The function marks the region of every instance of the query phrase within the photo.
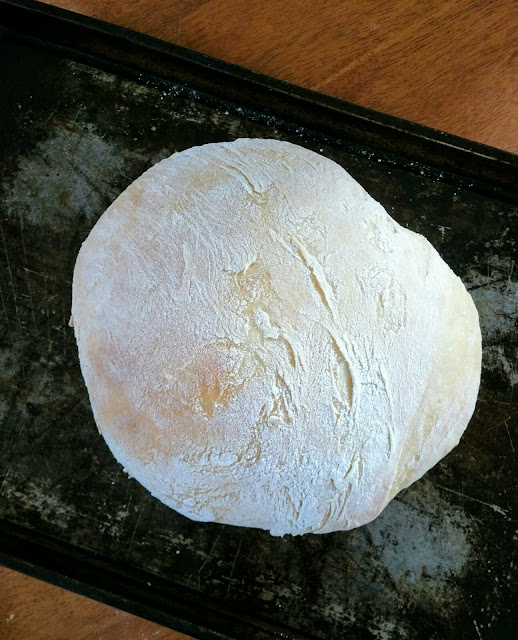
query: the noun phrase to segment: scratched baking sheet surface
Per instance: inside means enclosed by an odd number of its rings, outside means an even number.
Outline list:
[[[518,351],[517,326],[518,279],[517,250],[518,208],[442,181],[383,162],[370,152],[353,153],[272,119],[262,119],[228,105],[209,103],[191,91],[157,89],[23,47],[4,44],[0,104],[7,137],[0,147],[1,196],[0,283],[1,287],[0,332],[0,518],[146,570],[150,581],[156,575],[317,638],[486,638],[516,603],[518,580],[516,466],[518,443],[517,415]],[[420,481],[398,495],[373,523],[353,531],[317,536],[275,538],[262,531],[191,522],[162,505],[125,474],[106,447],[95,426],[79,368],[72,328],[68,327],[73,266],[78,249],[97,219],[114,198],[149,166],[174,152],[203,143],[244,137],[278,137],[303,144],[340,162],[400,223],[426,236],[465,282],[479,310],[484,340],[483,382],[476,413],[459,446]]]

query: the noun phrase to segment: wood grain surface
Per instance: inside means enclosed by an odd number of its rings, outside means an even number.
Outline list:
[[[262,4],[245,0],[132,0],[51,0],[50,4],[139,31],[308,88],[512,152],[518,153],[518,4],[509,0],[446,0],[442,2],[402,0],[357,0],[353,3],[342,0],[270,0]],[[188,637],[6,569],[0,569],[0,637],[6,640],[89,639],[110,640],[115,638],[177,640]]]
[[[189,637],[156,624],[51,585],[10,570],[0,567],[0,639],[6,640],[189,640]]]
[[[51,4],[133,29],[308,88],[506,150],[518,153],[518,3],[508,0],[423,0],[290,0],[271,0],[255,3],[244,0],[133,0],[51,0]]]

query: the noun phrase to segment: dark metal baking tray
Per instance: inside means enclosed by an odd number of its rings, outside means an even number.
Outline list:
[[[517,523],[518,376],[517,293],[518,157],[317,94],[128,31],[33,2],[0,2],[0,169],[1,173],[0,262],[0,562],[202,638],[387,638],[427,639],[508,637],[516,632],[518,577]],[[123,189],[153,163],[175,151],[206,142],[229,140],[238,137],[274,137],[296,142],[340,162],[402,224],[427,236],[470,289],[480,314],[484,344],[483,380],[476,412],[459,446],[416,484],[400,493],[377,520],[356,530],[319,536],[274,538],[262,531],[189,521],[161,504],[122,471],[95,428],[78,363],[73,331],[68,327],[72,272],[77,251],[97,218]]]

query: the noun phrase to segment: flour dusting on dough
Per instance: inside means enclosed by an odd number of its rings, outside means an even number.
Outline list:
[[[418,478],[456,445],[473,411],[480,373],[480,336],[475,308],[465,288],[424,238],[401,227],[337,164],[303,148],[276,140],[242,140],[193,148],[161,161],[132,184],[102,216],[81,249],[74,276],[73,316],[83,372],[98,426],[118,461],[160,500],[193,519],[259,527],[278,535],[328,532],[355,527],[372,520],[398,491]]]

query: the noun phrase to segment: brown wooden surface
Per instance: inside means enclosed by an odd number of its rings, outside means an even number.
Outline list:
[[[268,0],[262,3],[242,0],[98,0],[50,0],[51,4],[133,29],[299,85],[513,152],[518,154],[518,4],[512,0],[422,0]]]
[[[308,88],[507,150],[518,154],[518,4],[510,0],[445,0],[441,2],[409,0],[344,0],[270,0],[258,3],[240,0],[50,0],[51,4],[127,27]],[[7,570],[0,570],[0,637],[7,640],[88,639],[110,640],[115,638],[176,640],[185,637],[124,613]]]
[[[179,633],[121,611],[10,570],[0,567],[0,639],[6,640],[189,640],[188,636]]]

